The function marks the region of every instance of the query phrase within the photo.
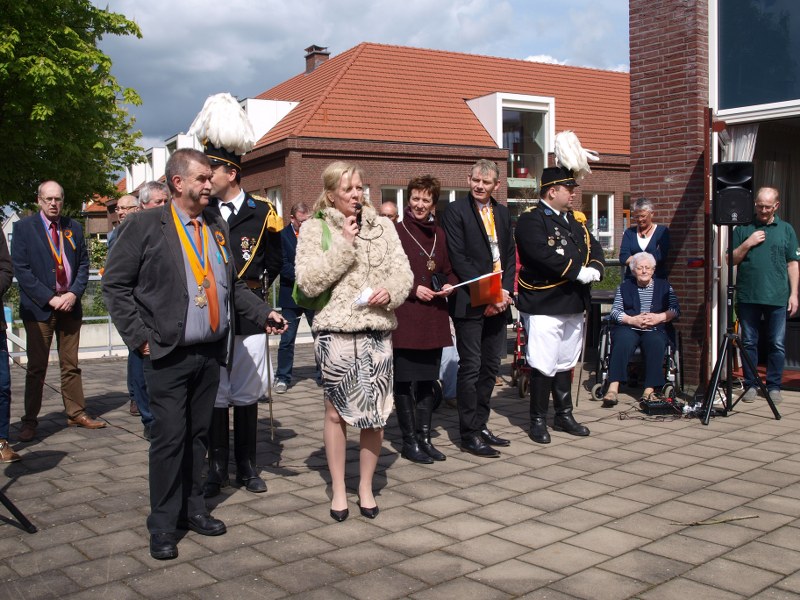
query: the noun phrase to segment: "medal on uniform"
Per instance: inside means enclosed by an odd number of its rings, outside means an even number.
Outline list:
[[[561,240],[561,244],[562,246],[566,246],[567,244],[567,240],[563,238]]]
[[[207,277],[205,278],[204,278],[201,285],[202,285],[202,288],[206,289],[210,288],[210,282]]]
[[[552,247],[555,245],[555,241],[551,236],[547,241],[548,246]]]
[[[430,272],[434,272],[436,267],[436,265],[435,261],[431,258],[429,258],[426,263],[427,268]]]
[[[208,300],[205,294],[204,287],[209,287],[204,284],[208,281],[204,279],[203,285],[198,285],[198,293],[194,299],[195,305],[202,309],[208,304]]]
[[[554,251],[558,254],[563,256],[564,254],[564,250],[561,246]]]

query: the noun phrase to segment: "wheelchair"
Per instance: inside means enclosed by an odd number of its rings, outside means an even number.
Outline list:
[[[683,391],[682,346],[680,332],[669,324],[667,332],[669,342],[665,350],[663,365],[665,377],[665,383],[661,390],[663,397],[676,398]],[[603,319],[598,344],[595,377],[595,383],[591,389],[592,399],[601,401],[608,390],[611,350],[611,333],[616,324],[612,322],[610,316],[606,315]],[[628,387],[635,387],[638,382],[638,372],[643,370],[641,348],[637,347],[628,365]]]
[[[525,326],[522,320],[519,316],[514,325],[516,337],[511,368],[511,385],[517,387],[518,393],[520,398],[526,398],[530,383],[530,367],[527,362],[526,353],[526,346],[527,344]]]

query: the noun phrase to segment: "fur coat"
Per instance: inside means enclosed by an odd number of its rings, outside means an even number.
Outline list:
[[[413,283],[413,275],[393,223],[389,219],[379,216],[371,206],[365,204],[362,214],[362,229],[352,245],[341,235],[345,216],[335,208],[326,208],[322,213],[331,233],[331,246],[326,252],[321,249],[322,226],[320,219],[311,218],[304,222],[299,234],[295,264],[296,283],[305,294],[313,297],[332,287],[332,295],[329,303],[314,315],[313,331],[355,332],[366,331],[392,331],[398,326],[394,310],[405,301]],[[355,301],[366,288],[384,288],[390,293],[390,303],[385,306],[356,306]]]

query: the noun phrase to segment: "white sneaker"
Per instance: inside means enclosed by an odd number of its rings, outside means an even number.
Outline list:
[[[782,402],[782,398],[781,391],[778,389],[771,389],[773,390],[768,390],[770,398],[772,399],[773,404],[777,405],[781,403]]]
[[[285,393],[288,389],[288,386],[286,382],[282,381],[278,381],[273,385],[273,390],[277,393],[281,394]]]
[[[752,387],[748,387],[745,391],[740,397],[740,401],[747,403],[751,403],[756,400],[757,394],[756,388]]]

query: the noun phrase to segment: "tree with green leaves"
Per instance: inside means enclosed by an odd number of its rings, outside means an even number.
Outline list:
[[[26,206],[36,201],[36,188],[42,180],[55,179],[64,187],[68,208],[75,210],[95,195],[114,195],[113,178],[125,165],[141,161],[141,150],[136,143],[142,134],[132,131],[133,120],[124,106],[142,103],[135,90],[122,87],[111,73],[111,59],[96,47],[103,35],[141,35],[139,27],[123,15],[96,7],[88,0],[0,0],[0,205]]]

